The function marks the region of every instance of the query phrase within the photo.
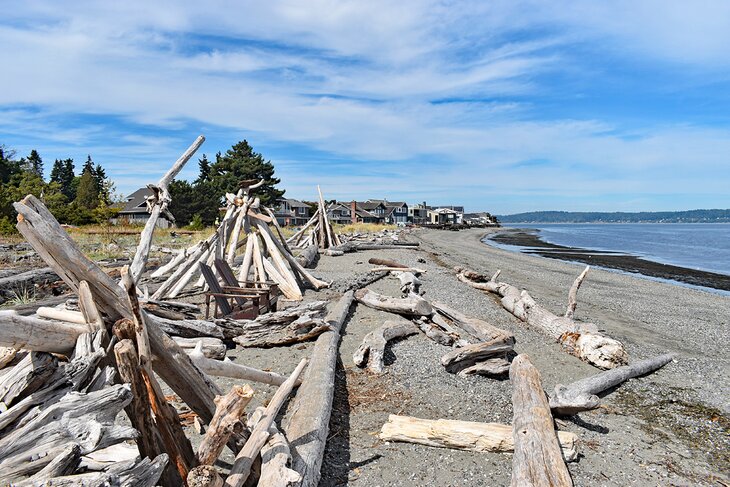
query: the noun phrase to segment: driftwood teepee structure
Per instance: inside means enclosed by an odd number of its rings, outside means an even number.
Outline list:
[[[302,300],[302,289],[308,285],[318,290],[329,285],[310,274],[293,256],[283,236],[272,210],[261,205],[259,198],[252,195],[251,191],[261,186],[263,181],[247,180],[241,182],[241,187],[237,194],[226,194],[226,212],[215,232],[206,239],[181,252],[166,265],[157,270],[151,277],[159,277],[172,273],[153,295],[153,299],[171,298],[180,294],[186,287],[199,270],[199,263],[204,262],[211,266],[215,259],[225,259],[230,265],[234,266],[239,248],[245,247],[242,262],[238,271],[238,280],[244,282],[251,282],[251,286],[257,286],[256,282],[272,281],[278,284],[286,298],[294,300]],[[205,286],[202,275],[194,287]]]
[[[306,248],[315,243],[319,249],[325,249],[343,244],[336,233],[327,215],[327,208],[324,201],[320,187],[317,187],[319,197],[318,201],[317,210],[307,223],[295,234],[287,240],[287,243],[297,248]]]

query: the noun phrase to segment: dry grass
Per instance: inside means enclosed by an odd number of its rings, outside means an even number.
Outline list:
[[[357,223],[355,224],[351,224],[343,225],[339,224],[333,225],[336,232],[341,234],[360,233],[376,233],[385,230],[394,230],[398,228],[394,225],[390,225],[367,223]]]

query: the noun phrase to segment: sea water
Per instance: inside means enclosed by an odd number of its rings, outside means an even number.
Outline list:
[[[679,223],[669,224],[647,223],[611,224],[508,224],[504,227],[537,229],[542,240],[551,243],[564,246],[624,253],[652,261],[688,268],[730,275],[730,224],[718,224],[708,223],[686,224]]]

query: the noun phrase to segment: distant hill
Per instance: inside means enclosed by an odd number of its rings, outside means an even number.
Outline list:
[[[667,212],[577,212],[553,211],[539,211],[496,216],[501,223],[730,223],[730,209],[700,209],[694,210]]]

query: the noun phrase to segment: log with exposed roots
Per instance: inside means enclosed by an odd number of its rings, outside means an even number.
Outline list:
[[[521,291],[514,286],[496,280],[499,273],[487,280],[484,276],[456,267],[458,279],[475,288],[493,293],[502,297],[501,302],[504,308],[521,320],[538,329],[561,344],[566,351],[591,364],[602,369],[608,369],[625,364],[628,360],[628,355],[622,343],[616,340],[599,333],[595,325],[577,322],[564,316],[558,316],[536,303],[527,291]]]
[[[405,321],[400,322],[394,321],[386,321],[383,325],[365,336],[362,343],[353,355],[353,362],[359,367],[367,367],[367,370],[376,374],[382,374],[384,367],[384,351],[388,341],[398,338],[414,334],[418,332],[413,323]]]

